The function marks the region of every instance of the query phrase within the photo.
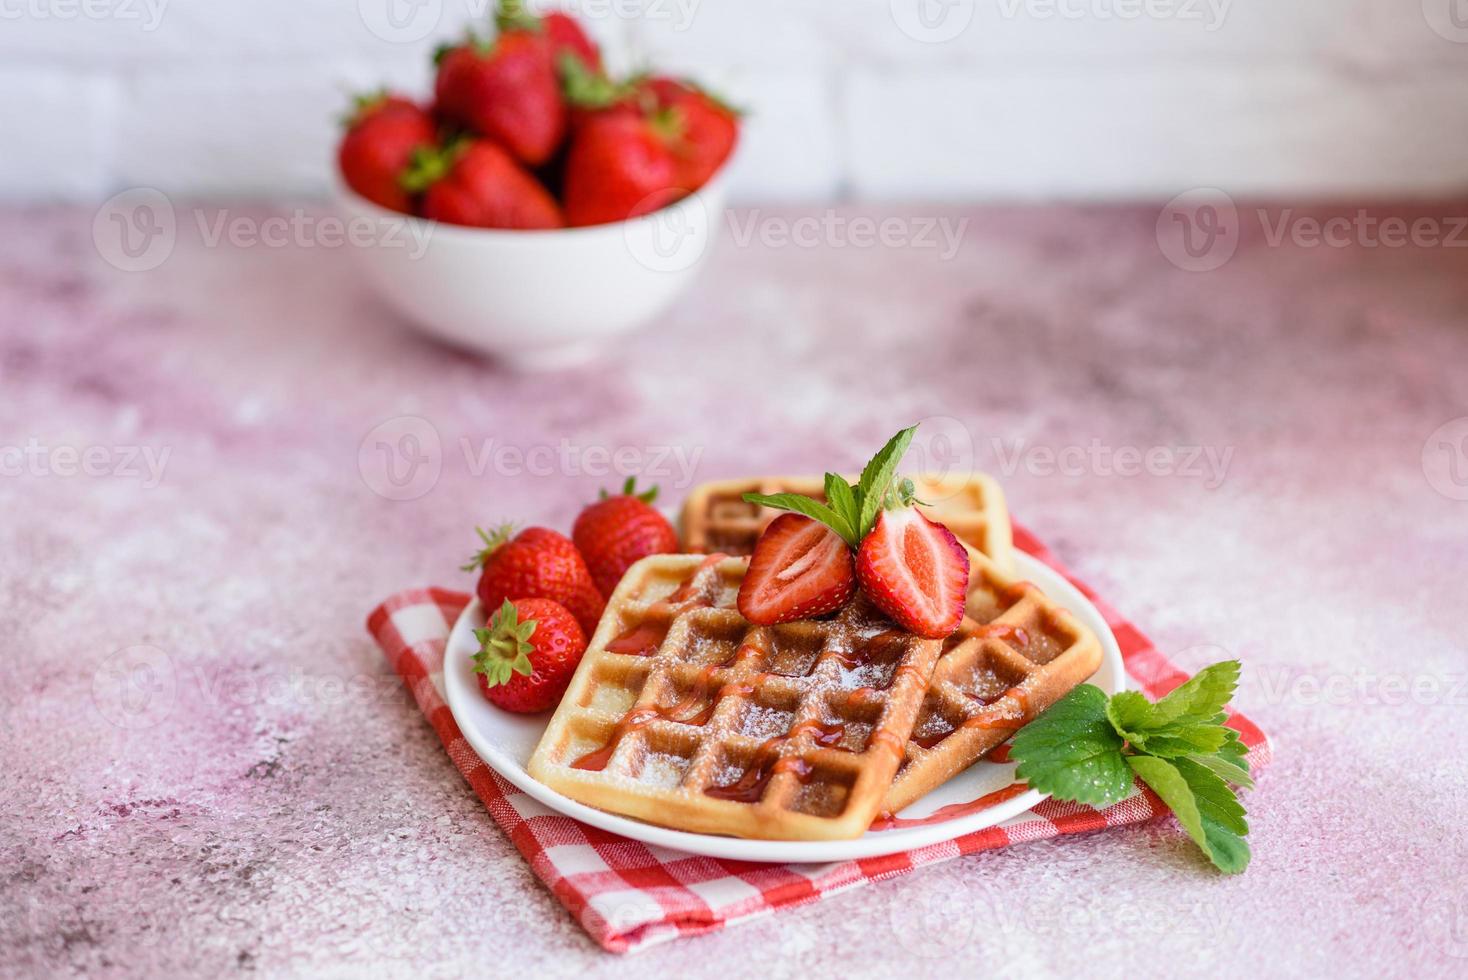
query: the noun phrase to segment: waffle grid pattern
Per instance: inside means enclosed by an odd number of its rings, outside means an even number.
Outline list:
[[[1022,727],[1099,669],[1102,653],[1099,639],[1069,612],[1031,584],[1007,576],[983,555],[970,552],[972,568],[965,618],[958,632],[946,640],[896,779],[884,807],[894,813],[922,797],[1013,736]]]
[[[756,628],[730,607],[746,565],[740,560],[709,562],[697,556],[655,556],[628,570],[566,695],[529,764],[531,774],[579,802],[684,829],[769,838],[828,839],[858,836],[867,830],[889,790],[942,645],[898,631],[864,600],[854,601],[834,619]],[[611,651],[627,638],[651,655]]]

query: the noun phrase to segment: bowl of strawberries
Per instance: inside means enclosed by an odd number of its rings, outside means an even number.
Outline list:
[[[728,164],[739,139],[739,113],[692,82],[649,72],[615,80],[604,70],[601,52],[572,17],[562,13],[533,16],[516,0],[500,0],[494,37],[473,35],[439,50],[432,103],[384,92],[358,99],[338,150],[338,203],[351,226],[377,229],[372,235],[348,236],[371,287],[396,313],[436,336],[518,367],[558,366],[588,359],[615,337],[659,317],[692,283],[708,254],[725,205]]]

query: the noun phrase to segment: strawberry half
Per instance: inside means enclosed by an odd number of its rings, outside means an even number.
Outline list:
[[[758,540],[738,595],[737,606],[744,618],[757,625],[770,625],[822,615],[840,609],[854,594],[857,583],[851,551],[841,535],[813,519],[796,514],[784,514],[774,520]]]
[[[793,617],[756,619],[746,611],[746,589],[751,590],[751,608],[760,616],[782,615],[786,607],[800,607],[802,615],[813,615],[825,597],[814,590],[821,573],[833,581],[841,578],[840,567],[850,576],[851,551],[856,551],[855,576],[874,603],[903,629],[927,638],[943,638],[957,630],[963,616],[969,573],[968,553],[949,530],[916,511],[913,481],[897,478],[896,468],[917,427],[900,431],[867,463],[856,486],[834,473],[825,474],[824,502],[794,493],[742,495],[746,502],[795,513],[779,516],[758,541],[739,600],[740,609],[753,623],[780,622]],[[839,602],[820,608],[825,613],[839,606]],[[816,576],[811,586],[806,584],[806,575]],[[779,587],[791,590],[788,599]]]
[[[857,554],[856,573],[863,589],[884,613],[907,630],[927,638],[944,638],[956,631],[964,614],[970,563],[965,549],[949,529],[930,520],[911,506],[881,511],[871,532],[863,540]]]

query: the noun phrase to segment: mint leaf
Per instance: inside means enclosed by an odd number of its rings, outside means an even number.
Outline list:
[[[1242,838],[1248,831],[1243,809],[1226,783],[1207,769],[1186,759],[1167,760],[1146,756],[1126,757],[1127,764],[1172,810],[1187,833],[1219,869],[1229,874],[1243,871],[1251,857],[1248,845]]]
[[[1247,768],[1219,754],[1191,756],[1187,757],[1192,761],[1208,769],[1226,782],[1247,789],[1252,789],[1254,784]]]
[[[860,501],[860,520],[857,528],[858,540],[862,539],[871,531],[900,461],[909,445],[918,426],[912,426],[894,435],[865,466],[860,477],[857,495]]]
[[[1248,747],[1243,744],[1240,734],[1235,729],[1226,729],[1226,740],[1224,746],[1220,748],[1217,754],[1220,758],[1231,762],[1248,772],[1249,768],[1247,757]]]
[[[854,533],[860,519],[860,509],[855,499],[852,487],[839,474],[827,473],[824,478],[824,487],[827,501],[832,510],[844,519],[847,525]]]
[[[1174,726],[1156,731],[1133,734],[1125,732],[1120,733],[1139,753],[1164,757],[1174,757],[1216,753],[1225,743],[1227,729],[1220,725],[1196,725]]]
[[[1011,757],[1020,763],[1015,775],[1035,789],[1061,799],[1097,805],[1107,805],[1125,798],[1132,790],[1131,773],[1122,754],[1123,741],[1106,717],[1107,697],[1099,688],[1088,684],[1077,687],[1017,734],[1011,746]]]
[[[1232,660],[1214,664],[1200,671],[1154,705],[1154,719],[1163,725],[1186,718],[1200,721],[1211,718],[1221,712],[1234,694],[1241,670],[1240,661]]]
[[[1228,730],[1222,726],[1223,715],[1205,721],[1196,721],[1185,715],[1174,721],[1162,721],[1156,706],[1138,692],[1124,691],[1113,695],[1107,706],[1107,716],[1120,735],[1135,748],[1147,754],[1168,757],[1215,753],[1225,744]]]
[[[831,528],[854,549],[860,543],[848,521],[825,504],[800,494],[784,493],[769,495],[747,493],[742,496],[744,501],[776,509],[794,512],[811,518]]]

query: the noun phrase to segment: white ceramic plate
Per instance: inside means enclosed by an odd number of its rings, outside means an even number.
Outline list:
[[[873,857],[940,843],[994,825],[1026,811],[1046,796],[1028,788],[1011,797],[1004,794],[1014,785],[1014,764],[982,760],[899,813],[891,828],[869,831],[858,839],[837,841],[778,841],[750,840],[678,831],[601,811],[572,800],[534,780],[524,769],[551,715],[519,716],[497,709],[482,697],[472,671],[472,657],[477,648],[472,631],[485,623],[484,610],[474,599],[456,622],[445,651],[444,677],[448,703],[464,737],[486,763],[513,784],[548,807],[596,827],[654,845],[707,856],[761,862],[828,862]],[[1125,675],[1119,647],[1101,615],[1089,601],[1052,569],[1026,554],[1016,553],[1019,576],[1037,584],[1046,594],[1072,612],[1099,636],[1103,650],[1102,664],[1091,682],[1110,694],[1125,688]]]

